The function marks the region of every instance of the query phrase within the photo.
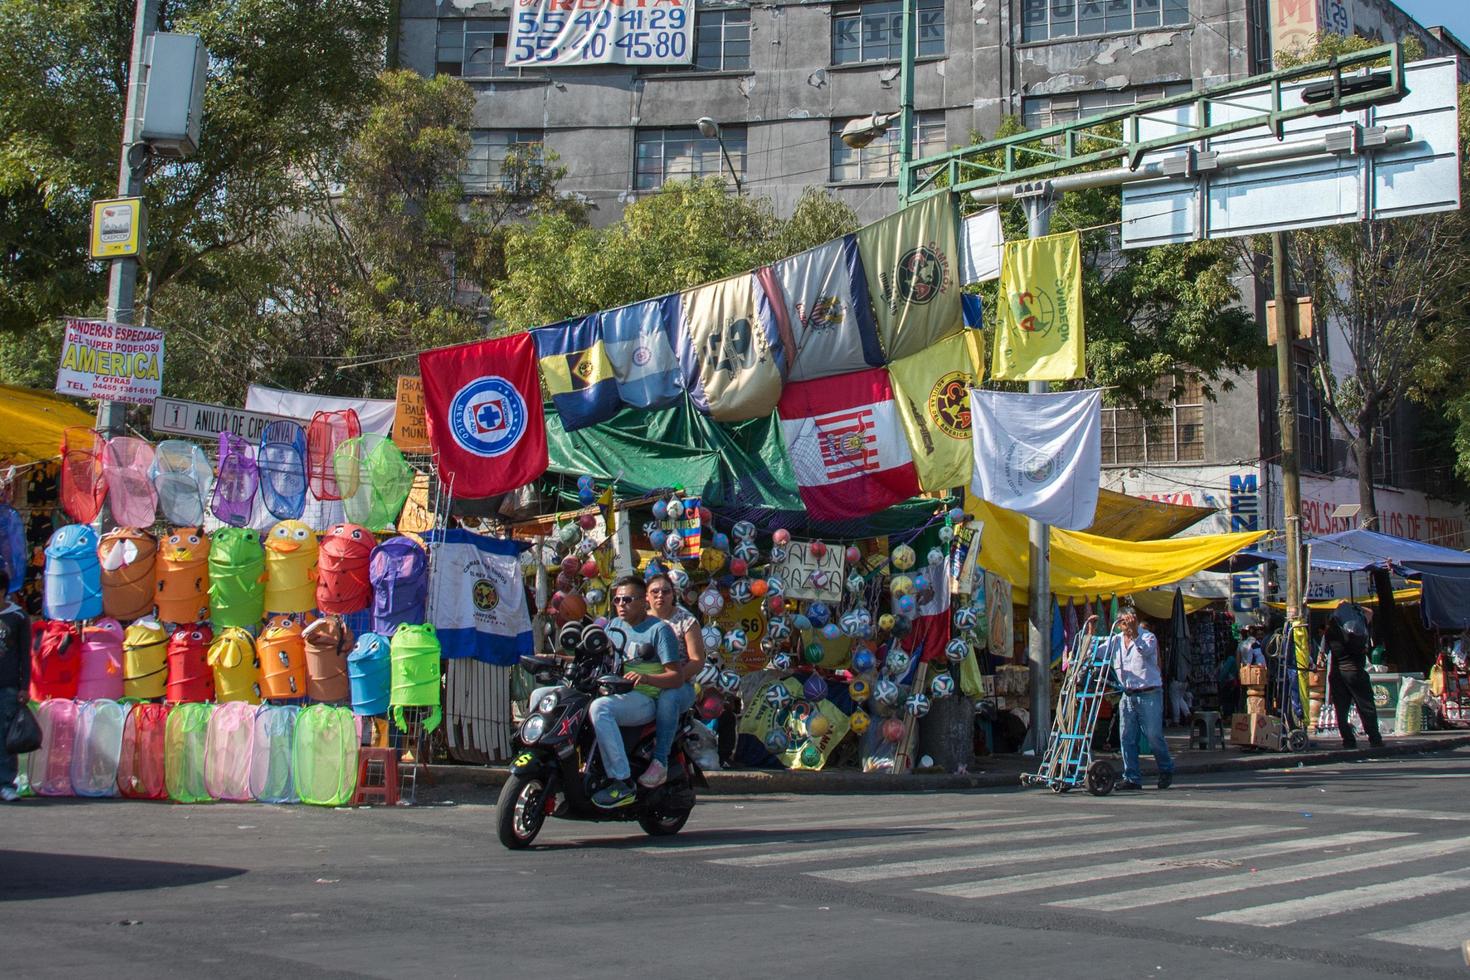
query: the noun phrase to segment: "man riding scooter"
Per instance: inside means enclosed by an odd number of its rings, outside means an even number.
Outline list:
[[[614,582],[611,601],[615,617],[606,627],[615,647],[621,643],[624,657],[624,677],[638,685],[631,692],[600,697],[593,701],[589,710],[605,772],[611,782],[592,796],[593,801],[598,807],[615,808],[634,803],[636,793],[630,781],[631,772],[620,727],[645,725],[656,718],[656,700],[662,691],[682,687],[685,655],[671,627],[665,622],[649,615],[644,581],[635,576],[625,576]]]

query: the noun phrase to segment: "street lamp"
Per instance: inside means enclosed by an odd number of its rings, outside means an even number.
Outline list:
[[[696,126],[703,137],[715,139],[718,143],[724,160],[730,171],[738,195],[743,193],[741,182],[723,140],[720,125],[708,116],[697,119]]]

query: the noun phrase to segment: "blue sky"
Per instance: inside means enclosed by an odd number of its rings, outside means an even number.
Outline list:
[[[1465,0],[1393,0],[1397,5],[1425,26],[1444,25],[1462,41],[1470,43],[1470,3]]]

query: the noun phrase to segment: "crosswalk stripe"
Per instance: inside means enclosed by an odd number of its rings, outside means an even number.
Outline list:
[[[1393,903],[1399,901],[1470,888],[1470,867],[1443,873],[1426,875],[1321,894],[1305,898],[1274,903],[1199,917],[1201,920],[1273,928],[1304,920],[1329,916]],[[1267,876],[1261,884],[1271,884],[1271,879]]]
[[[696,853],[779,844],[799,844],[830,840],[850,830],[858,831],[868,827],[878,830],[921,829],[960,829],[976,825],[977,818],[997,816],[994,812],[984,813],[976,811],[948,811],[934,813],[833,819],[813,825],[812,821],[831,819],[817,816],[805,821],[793,819],[790,828],[776,828],[788,832],[786,837],[768,837],[760,840],[717,844],[684,844],[681,838],[671,838],[660,844],[629,848],[633,853],[650,854],[675,852],[682,853]],[[751,829],[752,817],[745,817],[727,826],[712,827],[701,823],[701,829],[707,832],[717,830],[734,833],[747,832]],[[1087,819],[1111,819],[1109,815],[1083,816]],[[1019,821],[1023,815],[1016,813],[1005,815]]]
[[[1308,813],[1324,816],[1350,816],[1374,819],[1401,819],[1470,822],[1470,812],[1415,810],[1403,808],[1378,808],[1327,803],[1317,804],[1287,804],[1263,802],[1234,802],[1215,800],[1194,800],[1182,795],[1166,800],[1155,798],[1140,800],[1135,795],[1118,798],[1097,798],[1089,802],[1100,806],[1127,808],[1148,807],[1194,809],[1217,809],[1250,812]]]
[[[1417,923],[1408,926],[1366,934],[1366,938],[1392,943],[1431,949],[1449,950],[1459,948],[1464,940],[1470,936],[1470,912]]]
[[[1246,872],[1118,892],[1105,895],[1071,899],[1047,903],[1051,906],[1109,911],[1130,909],[1196,899],[1212,898],[1267,885],[1271,887],[1382,867],[1428,857],[1422,841],[1363,854],[1354,854],[1274,868],[1259,872]],[[1436,855],[1470,851],[1470,841],[1436,845]]]
[[[1213,830],[1207,827],[1197,826],[1187,831],[1130,838],[1101,839],[1094,838],[1072,843],[1014,850],[991,850],[941,858],[891,863],[865,867],[806,872],[809,876],[844,882],[863,882],[903,877],[912,877],[978,869],[1021,862],[1076,858],[1080,855],[1098,851],[1121,852],[1198,841],[1204,836],[1212,840],[1227,840],[1280,832],[1281,828],[1266,826],[1246,826]],[[1129,824],[1112,825],[1102,829],[1110,833],[1153,828],[1163,825],[1159,820]],[[842,857],[838,850],[833,857]]]
[[[1081,868],[1073,871],[1045,871],[974,882],[968,882],[917,889],[926,893],[971,899],[1077,885],[1120,877],[1180,870],[1180,862],[1199,862],[1217,860],[1251,859],[1341,845],[1366,843],[1410,836],[1410,832],[1382,832],[1365,831],[1339,835],[1329,839],[1298,839],[1174,855],[1163,858],[1136,859]]]
[[[937,838],[932,835],[926,835],[917,839],[893,840],[864,845],[839,845],[795,851],[766,853],[732,858],[713,859],[709,863],[728,866],[749,867],[761,867],[818,860],[831,860],[835,855],[845,859],[922,848],[941,848],[958,842],[951,839]],[[1014,828],[1022,830],[1059,824],[1089,823],[1088,827],[1079,829],[1079,833],[1109,829],[1110,824],[1093,824],[1092,821],[1109,821],[1108,816],[1093,814],[1082,814],[1063,817],[1040,819],[1009,820],[947,826],[957,829],[980,831],[1001,831]],[[974,841],[966,840],[965,845],[972,845]]]

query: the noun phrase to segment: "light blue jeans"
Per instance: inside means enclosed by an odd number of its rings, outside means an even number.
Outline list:
[[[694,699],[694,690],[691,684],[687,683],[680,688],[663,690],[656,702],[656,720],[657,726],[653,759],[666,765],[682,715],[692,706]]]
[[[656,701],[637,691],[595,698],[590,707],[589,715],[594,727],[605,773],[612,779],[627,780],[631,775],[620,727],[642,725],[654,720],[656,715]]]
[[[1163,706],[1161,689],[1139,694],[1124,693],[1121,701],[1120,734],[1123,762],[1123,781],[1137,783],[1141,782],[1138,740],[1140,729],[1153,750],[1159,773],[1170,773],[1174,772],[1174,763],[1169,753],[1163,731]]]

